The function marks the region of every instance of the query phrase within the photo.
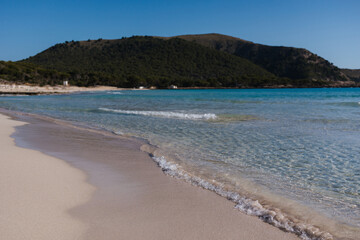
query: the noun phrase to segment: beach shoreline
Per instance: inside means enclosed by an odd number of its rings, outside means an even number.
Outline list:
[[[15,121],[0,113],[0,149],[1,153],[0,168],[0,226],[1,238],[9,240],[26,239],[77,239],[87,231],[87,227],[85,223],[75,218],[68,213],[71,209],[88,201],[93,193],[95,188],[86,182],[86,175],[81,171],[72,167],[65,162],[37,151],[29,149],[22,148],[15,146],[14,141],[10,136],[14,133],[16,127],[25,126],[26,122]]]
[[[21,120],[31,123],[26,125],[18,126],[13,136],[18,146],[34,149],[66,162],[76,169],[80,169],[88,175],[87,182],[97,189],[90,200],[83,204],[71,209],[70,214],[75,219],[80,219],[83,224],[88,227],[86,232],[82,235],[82,239],[117,239],[121,238],[136,239],[264,239],[299,239],[296,235],[284,232],[266,223],[255,217],[246,215],[234,209],[233,203],[213,193],[188,184],[180,180],[168,177],[161,172],[149,156],[145,153],[140,151],[141,143],[134,141],[113,136],[60,125],[53,122],[36,119],[28,116]]]
[[[82,87],[74,86],[64,86],[60,85],[56,86],[41,86],[22,84],[8,84],[0,83],[0,95],[39,95],[62,94],[66,94],[84,92],[110,91],[121,90],[125,89],[115,87],[107,86]]]
[[[70,86],[57,85],[55,86],[45,86],[22,84],[18,84],[2,83],[0,78],[0,95],[47,95],[68,94],[86,92],[112,91],[131,90],[158,90],[153,87],[148,88],[144,87],[136,88],[121,88],[110,86],[92,86],[88,87]],[[252,87],[254,88],[246,87],[237,87],[233,88],[229,87],[176,87],[176,89],[171,88],[167,88],[167,90],[202,90],[225,89],[288,89],[300,89],[300,87],[296,87],[291,85],[273,85],[271,86],[264,86],[260,88]],[[356,88],[360,87],[359,84],[355,85],[348,82],[341,83],[337,83],[332,85],[319,87],[317,88]]]

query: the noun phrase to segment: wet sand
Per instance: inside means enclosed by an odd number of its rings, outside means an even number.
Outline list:
[[[18,146],[37,150],[48,155],[65,161],[76,169],[80,169],[87,174],[87,182],[96,188],[90,200],[67,211],[75,220],[80,221],[87,230],[82,234],[80,239],[212,239],[300,239],[293,234],[287,233],[266,223],[255,217],[246,215],[235,209],[233,203],[211,192],[167,176],[155,164],[148,154],[140,151],[142,142],[134,139],[126,139],[111,134],[99,133],[72,127],[25,115],[18,118],[31,124],[16,127],[16,131],[13,135]],[[14,183],[13,188],[19,187]]]
[[[69,210],[88,201],[95,189],[95,188],[86,182],[86,175],[81,171],[58,159],[33,150],[16,147],[13,140],[10,136],[14,131],[14,127],[23,125],[24,123],[11,120],[4,115],[0,115],[0,150],[1,154],[0,161],[0,239],[8,240],[29,239],[45,240],[52,239],[78,239],[86,233],[87,229],[87,225],[83,222],[75,218],[68,213]]]

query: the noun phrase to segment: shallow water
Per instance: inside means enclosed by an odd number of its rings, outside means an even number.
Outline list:
[[[0,97],[0,106],[8,109],[41,114],[108,130],[118,134],[144,138],[160,149],[155,153],[159,158],[163,155],[171,162],[190,174],[215,182],[223,188],[235,192],[246,194],[253,198],[261,198],[262,203],[273,204],[278,208],[282,205],[287,206],[286,201],[304,206],[339,222],[360,229],[360,89],[271,89],[257,90],[165,90],[143,91],[121,91],[50,96],[28,96]],[[296,212],[297,215],[308,214],[305,210]],[[297,216],[306,220],[306,216]]]

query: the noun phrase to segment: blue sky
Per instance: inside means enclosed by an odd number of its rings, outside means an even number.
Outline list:
[[[68,0],[57,1],[47,0],[0,0],[0,60],[19,60],[33,55],[57,43],[71,40],[104,39],[116,39],[124,36],[143,35],[171,36],[185,34],[212,33],[220,33],[259,43],[271,45],[291,46],[305,48],[327,59],[339,67],[352,68],[360,68],[360,1],[354,0],[267,0],[254,0],[250,1],[234,0],[224,1],[212,0],[153,1],[147,0],[119,1],[104,0],[100,1]]]

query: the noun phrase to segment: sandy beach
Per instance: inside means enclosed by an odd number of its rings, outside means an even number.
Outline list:
[[[19,94],[30,95],[53,94],[63,94],[80,92],[103,91],[119,90],[119,88],[107,86],[86,87],[68,86],[38,86],[19,84],[8,84],[0,83],[0,94]]]
[[[21,115],[17,118],[30,124],[12,120],[0,114],[0,144],[2,155],[0,163],[0,190],[1,208],[0,231],[4,239],[177,239],[299,239],[296,235],[284,232],[266,223],[255,217],[246,215],[235,209],[233,203],[211,192],[167,176],[161,171],[147,154],[139,150],[142,143],[138,141],[100,133],[56,123],[52,121]]]
[[[0,166],[0,231],[1,239],[13,240],[22,239],[36,239],[40,240],[57,239],[79,239],[87,230],[87,226],[82,222],[69,215],[68,211],[73,208],[88,201],[95,188],[89,184],[85,182],[86,177],[84,173],[72,167],[63,161],[33,150],[16,147],[13,140],[10,136],[14,131],[14,127],[22,125],[26,123],[11,120],[4,115],[0,115],[0,149],[1,153]]]

